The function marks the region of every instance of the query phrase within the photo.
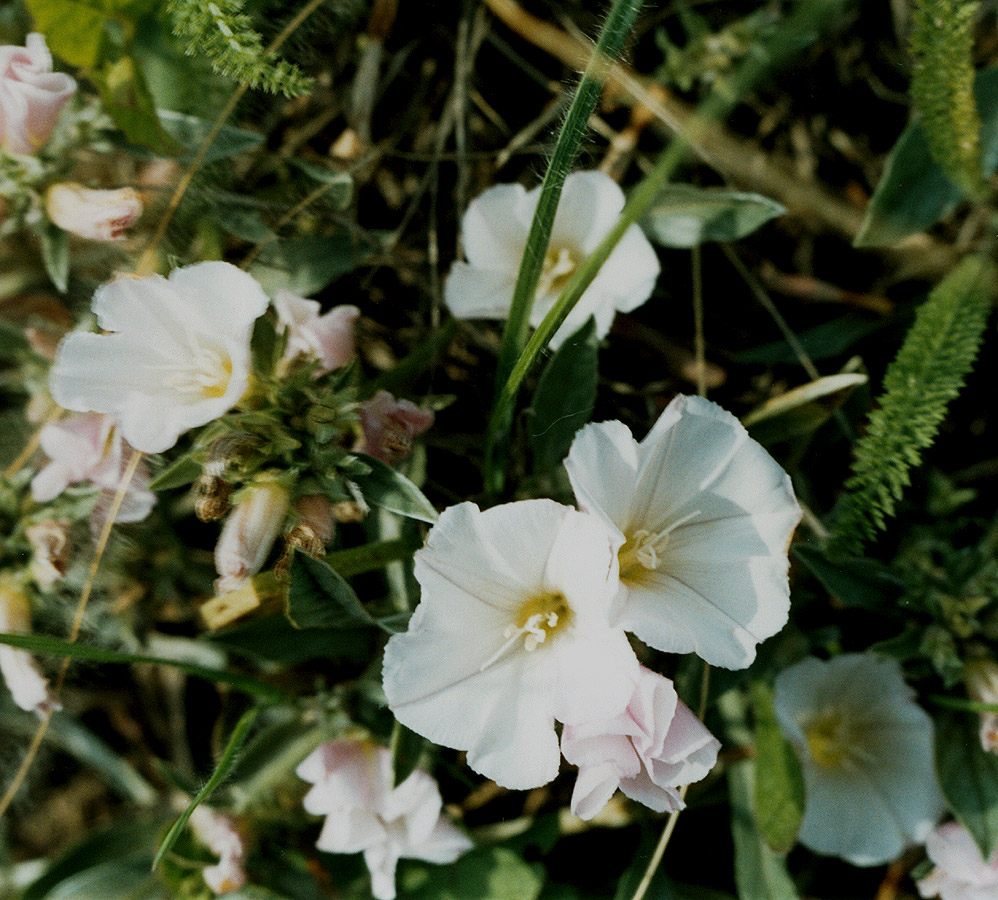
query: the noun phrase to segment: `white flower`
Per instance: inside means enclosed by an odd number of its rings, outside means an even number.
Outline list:
[[[88,481],[104,489],[104,494],[113,496],[117,491],[132,450],[123,440],[120,431],[111,417],[94,413],[69,416],[45,426],[40,433],[40,446],[51,461],[32,478],[31,489],[33,498],[39,502],[47,502],[60,495],[70,485]],[[155,504],[157,496],[146,488],[150,480],[148,469],[141,461],[128,486],[115,521],[123,523],[138,522],[146,518]]]
[[[52,185],[45,194],[45,205],[47,214],[51,221],[62,229],[87,239],[98,241],[113,241],[123,239],[126,231],[139,217],[143,210],[142,198],[135,189],[128,187],[116,189],[90,189],[80,184],[68,182]]]
[[[462,221],[462,240],[467,263],[456,261],[445,283],[445,301],[453,315],[459,318],[507,318],[517,275],[541,188],[527,192],[519,183],[491,187],[469,204]],[[530,319],[531,326],[537,327],[577,268],[591,254],[615,224],[624,205],[624,193],[610,177],[595,170],[571,173],[565,181]],[[551,341],[554,348],[594,315],[597,335],[601,337],[608,332],[616,312],[629,312],[648,300],[660,270],[656,254],[638,226],[631,225]]]
[[[568,724],[611,717],[623,711],[632,695],[638,664],[624,632],[611,626],[607,615],[617,588],[616,568],[605,528],[594,518],[548,500],[526,500],[481,511],[472,502],[446,509],[429,533],[426,546],[415,555],[415,575],[422,588],[422,598],[405,633],[392,636],[384,654],[384,687],[388,702],[400,722],[438,744],[468,751],[468,765],[507,788],[523,789],[542,785],[558,775],[560,756],[554,720]]]
[[[206,884],[216,894],[225,894],[242,888],[247,881],[244,865],[247,850],[244,838],[240,833],[234,818],[204,805],[200,805],[194,811],[189,820],[192,831],[212,852],[220,857],[218,864],[206,867],[202,872]]]
[[[184,431],[214,420],[233,407],[248,389],[251,368],[250,341],[254,320],[266,310],[268,299],[254,278],[225,262],[205,262],[172,271],[168,279],[158,275],[142,278],[121,276],[97,289],[92,306],[100,326],[112,334],[73,333],[60,344],[50,378],[52,397],[65,409],[109,413],[119,421],[125,438],[137,450],[153,454],[171,448]]]
[[[929,875],[917,883],[922,898],[940,897],[944,900],[995,900],[998,896],[998,850],[992,853],[990,859],[985,861],[976,842],[963,826],[956,822],[949,822],[936,828],[926,839],[926,851],[935,868]]]
[[[806,788],[806,808],[798,840],[818,853],[839,856],[858,866],[876,865],[895,859],[908,844],[923,841],[942,812],[943,804],[934,773],[932,720],[913,700],[898,663],[868,654],[844,654],[826,662],[811,657],[783,671],[774,682],[774,705],[778,723],[801,760]]]
[[[980,659],[968,662],[965,667],[965,677],[968,693],[971,699],[976,702],[991,704],[998,704],[998,662]],[[981,745],[985,751],[998,752],[998,712],[981,712],[980,717],[980,725],[979,734]]]
[[[757,643],[779,631],[789,618],[788,545],[801,514],[788,476],[730,413],[702,398],[679,396],[673,400],[641,443],[636,442],[625,424],[615,421],[587,425],[577,434],[565,463],[580,508],[600,518],[616,534],[621,586],[616,623],[660,651],[695,654],[713,665],[739,669],[751,664]]]
[[[562,752],[568,761],[580,767],[571,802],[572,812],[584,819],[591,819],[603,808],[618,787],[629,797],[658,812],[680,809],[685,805],[677,789],[705,777],[716,761],[720,744],[689,709],[680,701],[670,680],[642,667],[630,703],[624,712],[608,720],[564,726],[561,744]]]
[[[0,671],[17,706],[22,709],[43,716],[51,709],[59,709],[60,705],[50,690],[48,681],[41,672],[35,660],[27,651],[6,645],[0,645]],[[30,606],[27,595],[13,576],[3,572],[0,576],[0,633],[14,634],[31,632]]]
[[[305,809],[310,813],[327,816],[317,844],[319,850],[334,853],[362,852],[372,877],[372,893],[377,900],[392,900],[395,896],[395,871],[399,858],[413,858],[435,863],[451,863],[472,847],[472,841],[442,815],[442,800],[434,778],[420,770],[414,770],[400,785],[393,787],[391,752],[370,742],[345,739],[323,743],[297,769],[298,776],[315,785],[304,798]]]
[[[253,486],[226,519],[215,550],[214,558],[219,577],[215,583],[216,592],[222,594],[237,590],[261,569],[283,527],[290,509],[290,492],[277,481],[270,480],[260,482]]]
[[[282,288],[274,297],[273,304],[284,332],[288,336],[283,358],[285,366],[299,356],[309,357],[320,361],[321,367],[317,374],[331,371],[348,363],[355,356],[354,324],[361,311],[356,306],[340,305],[320,316],[320,304],[316,301],[300,297]]]

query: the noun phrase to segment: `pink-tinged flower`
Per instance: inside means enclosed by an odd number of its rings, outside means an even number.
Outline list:
[[[25,47],[13,46],[0,46],[0,147],[13,154],[33,154],[49,139],[64,105],[77,89],[77,81],[66,73],[52,73],[52,58],[42,34],[33,32],[27,36]]]
[[[715,764],[720,744],[688,708],[680,701],[670,680],[643,667],[639,671],[633,696],[624,712],[610,719],[565,726],[560,747],[566,759],[580,768],[571,802],[572,812],[584,819],[591,819],[603,808],[618,787],[627,796],[658,812],[682,809],[684,804],[678,788],[702,779]]]
[[[857,866],[873,866],[894,860],[909,844],[923,842],[945,808],[935,775],[932,720],[915,702],[898,663],[866,653],[843,654],[826,662],[810,657],[784,670],[775,678],[773,701],[778,724],[801,760],[806,792],[805,812],[799,835],[800,842],[817,853],[838,856]]]
[[[112,497],[118,490],[121,478],[132,452],[111,417],[95,413],[69,416],[43,427],[39,444],[51,461],[34,476],[31,485],[32,497],[39,502],[47,502],[58,496],[71,485],[90,481]],[[155,494],[147,489],[150,478],[147,466],[141,461],[128,486],[116,519],[120,523],[138,522],[146,518],[156,502]],[[106,502],[111,498],[105,496],[101,501]]]
[[[974,660],[967,663],[965,669],[965,678],[969,697],[976,702],[990,704],[998,704],[998,663],[992,660]],[[998,753],[998,712],[981,712],[980,717],[980,741],[984,750]]]
[[[28,526],[25,530],[25,535],[32,547],[32,558],[29,568],[30,575],[41,588],[50,588],[63,578],[67,570],[71,554],[67,520],[46,519]]]
[[[41,672],[35,660],[27,651],[6,645],[0,645],[0,671],[16,705],[23,710],[36,713],[41,717],[51,710],[60,708],[58,702],[50,690],[48,681]],[[8,573],[2,573],[0,577],[0,633],[18,634],[31,632],[30,607],[28,597],[16,578]]]
[[[112,414],[119,422],[125,439],[136,449],[149,453],[163,452],[173,446],[183,432],[216,419],[236,405],[248,389],[251,371],[250,341],[254,323],[270,302],[254,278],[225,262],[205,262],[173,270],[167,278],[157,275],[144,278],[121,276],[97,289],[92,305],[99,324],[111,334],[73,333],[61,341],[50,376],[51,396],[65,409]]]
[[[393,900],[395,896],[395,871],[399,858],[412,858],[440,864],[452,862],[472,847],[471,841],[442,814],[442,800],[435,781],[429,774],[416,769],[399,786],[393,786],[391,752],[368,741],[342,739],[322,744],[299,765],[297,775],[315,786],[304,797],[304,807],[310,813],[327,816],[316,845],[320,851],[335,853],[362,852],[372,877],[372,893],[377,900]]]
[[[994,900],[998,895],[998,850],[992,853],[990,859],[985,861],[977,844],[967,830],[955,821],[938,826],[927,838],[925,843],[928,856],[936,868],[916,884],[923,898],[939,897],[943,900]]]
[[[678,396],[672,401],[640,444],[622,422],[614,421],[588,425],[577,434],[564,464],[581,509],[599,518],[613,534],[619,563],[621,588],[614,622],[659,651],[696,654],[713,665],[734,669],[750,665],[759,642],[781,630],[789,614],[788,544],[801,515],[788,475],[727,411],[702,398]]]
[[[541,189],[527,191],[519,184],[492,186],[469,204],[461,223],[462,242],[468,262],[455,262],[445,284],[445,302],[456,318],[507,318],[520,264]],[[594,170],[571,173],[565,181],[529,322],[536,328],[575,272],[617,222],[625,201],[622,190],[609,176]],[[608,333],[616,312],[629,312],[644,303],[651,293],[661,268],[654,250],[638,226],[630,226],[550,342],[556,348],[591,316],[595,317],[597,335],[601,337]]]
[[[143,205],[139,192],[130,187],[108,190],[87,188],[77,183],[59,183],[50,187],[46,193],[45,202],[46,213],[51,221],[62,229],[87,239],[98,241],[113,241],[123,239],[128,228],[142,215]]]
[[[222,594],[237,590],[261,569],[283,527],[290,508],[289,491],[276,481],[261,481],[249,489],[225,521],[214,553],[216,568],[220,576],[215,583],[216,593]]]
[[[288,340],[283,359],[285,366],[300,356],[318,360],[322,365],[316,374],[323,374],[347,364],[355,355],[354,325],[361,311],[354,305],[338,305],[325,314],[320,314],[320,304],[316,301],[300,297],[286,290],[279,290],[272,302]]]
[[[388,463],[394,463],[406,457],[410,452],[413,439],[428,430],[434,422],[434,413],[419,407],[407,400],[397,400],[388,391],[379,391],[373,398],[360,404],[358,408],[363,435],[354,448],[358,452],[366,453]]]
[[[507,788],[524,789],[546,784],[558,774],[560,755],[554,720],[567,724],[610,718],[624,711],[633,693],[638,664],[624,632],[609,623],[610,606],[617,589],[616,565],[605,528],[595,518],[551,501],[538,499],[505,504],[483,511],[468,501],[445,510],[415,557],[415,575],[423,591],[406,633],[391,636],[384,655],[383,684],[388,703],[400,722],[437,744],[468,751],[467,762],[472,768]]]
[[[244,867],[247,850],[244,838],[240,833],[235,818],[200,804],[194,811],[189,820],[192,831],[207,847],[210,851],[220,857],[219,862],[204,869],[202,874],[207,885],[216,894],[220,895],[241,889],[248,882]]]

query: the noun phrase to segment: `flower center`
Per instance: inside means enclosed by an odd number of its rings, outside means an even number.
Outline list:
[[[532,652],[551,637],[570,623],[573,613],[568,601],[561,592],[549,591],[529,598],[518,609],[513,623],[507,626],[503,633],[504,643],[480,668],[480,672],[512,651],[522,637],[522,647],[527,653]]]
[[[700,510],[695,510],[670,524],[653,531],[646,529],[637,529],[628,534],[624,543],[618,552],[618,560],[621,580],[634,582],[642,580],[648,573],[660,569],[664,562],[663,556],[672,532],[699,514]]]
[[[862,730],[857,722],[853,721],[839,709],[831,708],[822,712],[803,728],[808,749],[813,760],[822,768],[828,770],[836,770],[851,768],[868,757],[868,753],[863,749]]]
[[[213,348],[200,345],[191,348],[191,354],[168,380],[169,386],[181,392],[196,395],[201,398],[212,399],[223,396],[227,391],[232,374],[232,364],[229,356]]]
[[[546,254],[536,293],[537,298],[548,298],[552,299],[560,294],[569,279],[575,271],[580,261],[578,254],[569,248],[549,248]]]

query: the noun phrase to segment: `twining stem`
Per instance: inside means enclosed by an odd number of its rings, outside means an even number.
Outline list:
[[[67,641],[73,643],[78,639],[88,602],[91,595],[101,561],[129,485],[144,454],[136,450],[132,454],[121,476],[118,488],[109,507],[97,543],[86,581],[76,608]],[[24,758],[13,779],[0,801],[0,820],[7,811],[27,775],[47,732],[54,710],[50,705],[41,719]],[[53,697],[58,698],[66,679],[72,658],[66,657],[63,662],[53,689]]]
[[[614,0],[594,50],[588,61],[578,88],[569,107],[541,186],[537,206],[532,220],[518,274],[499,352],[496,380],[496,403],[499,398],[500,388],[507,380],[527,340],[530,316],[541,275],[564,182],[570,171],[615,58],[619,53],[643,4],[643,0]],[[511,415],[493,416],[487,436],[484,472],[486,490],[494,494],[502,489],[505,474],[499,458],[511,425]]]
[[[148,275],[155,271],[156,266],[155,253],[167,230],[187,190],[222,128],[250,86],[250,82],[244,81],[239,84],[214,122],[177,185],[150,241],[136,267],[136,275]],[[266,49],[263,55],[268,56],[275,53],[291,35],[325,0],[309,0],[285,26]]]

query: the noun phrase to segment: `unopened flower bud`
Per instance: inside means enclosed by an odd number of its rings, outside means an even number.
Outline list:
[[[47,519],[27,527],[25,534],[34,551],[29,570],[36,583],[43,588],[49,588],[62,579],[66,572],[71,554],[68,531],[68,522],[64,520]]]
[[[335,521],[340,523],[347,524],[360,522],[365,519],[369,511],[369,509],[366,504],[353,500],[347,500],[338,502],[332,505],[332,514]]]
[[[333,514],[333,505],[328,498],[320,494],[310,494],[298,498],[294,504],[295,511],[301,516],[301,524],[305,525],[321,544],[323,548],[330,544],[335,534],[335,520]]]
[[[195,513],[198,519],[204,522],[216,521],[224,517],[231,507],[230,498],[234,487],[222,477],[209,474],[205,470],[199,478],[195,485]]]
[[[406,457],[410,452],[413,438],[428,430],[434,422],[434,413],[419,407],[407,400],[397,400],[388,391],[379,391],[373,398],[361,404],[358,409],[363,436],[354,449],[368,454],[388,463],[394,463]]]
[[[289,491],[276,481],[265,481],[250,489],[247,495],[235,508],[226,520],[215,550],[215,564],[220,577],[214,582],[217,594],[228,593],[241,587],[261,569],[276,539],[281,532],[290,507]]]
[[[998,704],[998,662],[988,659],[977,659],[967,663],[965,667],[965,678],[967,690],[971,700],[981,703]],[[998,712],[980,712],[980,741],[984,750],[998,753]]]
[[[235,818],[202,805],[196,808],[190,818],[191,830],[209,850],[220,857],[218,864],[204,868],[202,874],[207,885],[216,894],[224,894],[241,889],[248,881],[243,867],[247,850],[245,842]]]
[[[122,239],[126,231],[139,217],[143,210],[143,203],[137,191],[130,187],[111,190],[89,189],[80,184],[67,182],[54,185],[47,191],[45,199],[46,212],[51,221],[62,229],[87,239],[99,241],[112,241]]]
[[[0,670],[17,706],[26,711],[33,711],[42,716],[59,705],[50,690],[48,682],[32,656],[26,651],[6,645],[0,645]],[[15,634],[31,632],[30,606],[27,595],[15,576],[5,573],[0,575],[0,632]]]

